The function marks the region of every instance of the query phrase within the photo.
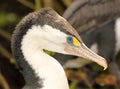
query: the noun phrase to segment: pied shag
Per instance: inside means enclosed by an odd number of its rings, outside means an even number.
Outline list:
[[[50,8],[44,8],[40,10],[29,14],[22,19],[16,27],[16,29],[13,34],[12,37],[12,44],[11,42],[12,48],[12,52],[17,62],[20,67],[20,71],[23,75],[25,80],[25,85],[22,89],[69,89],[68,84],[68,82],[66,76],[62,67],[55,59],[44,52],[43,49],[48,50],[64,54],[78,56],[89,59],[97,63],[102,66],[106,69],[107,68],[107,64],[106,60],[102,57],[94,53],[88,48],[85,45],[76,31],[64,18],[59,15],[53,10]]]

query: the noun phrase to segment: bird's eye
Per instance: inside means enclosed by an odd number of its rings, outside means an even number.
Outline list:
[[[67,42],[70,44],[73,43],[73,37],[72,36],[68,36],[67,38]]]
[[[80,46],[82,44],[77,40],[78,39],[72,36],[68,36],[67,38],[67,42],[70,44],[74,45],[75,46]]]

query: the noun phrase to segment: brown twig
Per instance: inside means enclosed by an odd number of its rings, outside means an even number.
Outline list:
[[[0,53],[6,57],[6,58],[10,59],[10,62],[14,64],[16,64],[16,62],[11,54],[0,44]]]
[[[10,41],[11,39],[11,34],[7,32],[2,29],[0,29],[0,36],[4,37],[5,38]]]
[[[2,85],[3,89],[10,89],[10,88],[6,80],[0,72],[0,84]]]
[[[35,8],[34,4],[26,0],[18,0],[18,1],[27,7],[31,8],[31,9],[35,10]]]

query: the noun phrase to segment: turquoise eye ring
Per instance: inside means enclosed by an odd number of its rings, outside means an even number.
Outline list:
[[[81,42],[76,38],[70,35],[67,37],[67,43],[71,44],[72,45],[77,46],[77,47],[81,45]]]
[[[73,37],[72,36],[68,36],[67,38],[67,42],[70,44],[73,44]]]

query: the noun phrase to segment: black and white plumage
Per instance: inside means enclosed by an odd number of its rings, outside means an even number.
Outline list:
[[[107,68],[107,64],[105,59],[92,52],[91,50],[87,48],[76,31],[65,19],[60,16],[53,10],[49,8],[44,8],[39,11],[31,13],[22,19],[20,23],[16,26],[16,29],[13,34],[12,39],[12,52],[18,63],[18,66],[19,64],[21,70],[20,71],[23,75],[26,83],[23,89],[69,89],[67,79],[65,75],[64,71],[61,65],[52,57],[44,53],[43,49],[65,54],[70,55],[74,55],[89,59],[99,64],[105,68]]]

